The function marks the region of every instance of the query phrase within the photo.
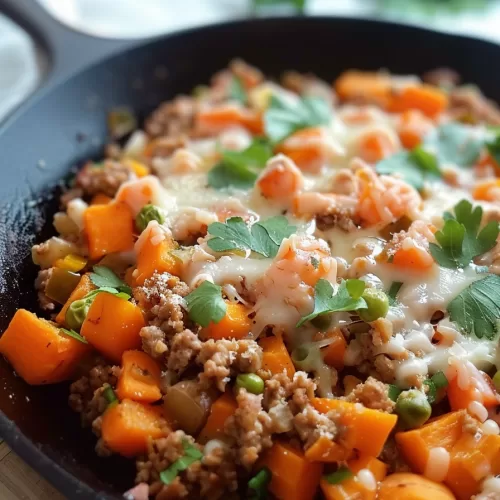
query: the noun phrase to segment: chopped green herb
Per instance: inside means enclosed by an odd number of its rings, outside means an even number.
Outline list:
[[[186,440],[183,440],[183,446],[185,454],[174,462],[166,469],[160,473],[160,480],[166,485],[171,484],[179,472],[186,470],[193,463],[202,459],[204,454],[197,448]]]
[[[443,229],[434,234],[439,244],[430,243],[430,251],[433,257],[439,265],[448,268],[454,268],[465,267],[471,263],[474,258],[493,248],[500,231],[498,222],[491,221],[479,231],[483,212],[481,207],[477,206],[473,209],[472,204],[466,200],[461,200],[454,208],[454,214],[444,213],[445,223]]]
[[[388,396],[392,401],[396,402],[398,397],[401,393],[402,391],[400,388],[393,384],[389,384],[388,391]]]
[[[250,498],[253,500],[265,500],[268,496],[268,492],[267,488],[272,478],[272,474],[270,470],[266,467],[264,467],[254,476],[248,481],[248,488],[252,490]]]
[[[397,303],[397,296],[403,284],[402,282],[393,282],[390,287],[388,293],[389,303],[392,307],[393,306]]]
[[[443,371],[439,371],[434,374],[431,378],[433,382],[437,389],[439,389],[447,387],[449,383],[447,378]]]
[[[229,219],[224,223],[217,222],[213,223],[208,226],[208,233],[213,236],[207,243],[210,248],[217,252],[223,252],[231,250],[250,250],[259,254],[265,257],[274,257],[277,253],[282,240],[290,236],[296,231],[296,227],[288,224],[288,220],[283,216],[276,216],[261,222],[257,222],[250,227],[239,217],[233,217]]]
[[[328,280],[320,279],[317,283],[315,287],[314,308],[313,312],[301,318],[296,327],[301,327],[304,323],[322,315],[334,312],[347,311],[353,311],[368,308],[366,301],[358,295],[359,291],[362,285],[364,290],[365,283],[360,280],[344,280],[338,285],[335,295],[332,284]],[[350,294],[350,289],[355,291],[356,298]]]
[[[272,143],[279,143],[287,137],[300,129],[324,125],[328,125],[331,121],[331,109],[327,101],[317,97],[306,97],[295,100],[272,94],[270,104],[264,116],[265,128],[266,134]]]
[[[93,269],[94,272],[90,274],[90,278],[93,284],[99,288],[107,288],[103,291],[110,291],[106,289],[115,289],[121,292],[128,294],[130,296],[132,295],[132,291],[130,286],[125,283],[109,268],[104,266],[94,266]]]
[[[108,385],[103,391],[103,395],[106,400],[108,404],[108,407],[113,406],[118,403],[118,399],[112,387]]]
[[[320,262],[318,258],[314,256],[311,256],[310,261],[315,270],[316,269],[320,268],[319,267]]]
[[[66,329],[64,328],[60,328],[60,331],[64,334],[77,340],[85,344],[88,344],[87,340],[85,338],[75,331],[71,329],[71,330]]]
[[[465,335],[470,335],[480,339],[494,340],[497,336],[500,318],[500,276],[493,275],[490,275],[480,280],[474,282],[465,289],[449,303],[447,310],[451,319]]]
[[[436,400],[437,393],[437,389],[432,379],[426,379],[423,383],[427,388],[426,396],[428,401],[430,404],[434,404]]]
[[[486,146],[489,153],[494,160],[497,165],[500,165],[500,133],[498,133],[498,135],[491,141],[486,143]]]
[[[229,98],[242,104],[245,105],[248,99],[246,90],[242,83],[241,79],[233,75],[230,83],[229,92]]]
[[[204,281],[201,285],[185,297],[186,304],[190,319],[203,327],[207,327],[211,322],[216,323],[220,322],[225,315],[227,306],[222,297],[222,288],[208,281]]]
[[[334,472],[322,477],[330,484],[338,484],[350,478],[354,475],[352,471],[349,468],[341,466]]]

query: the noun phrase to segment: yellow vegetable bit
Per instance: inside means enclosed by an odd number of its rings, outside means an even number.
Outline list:
[[[62,259],[58,259],[55,263],[55,267],[57,267],[75,273],[81,271],[85,267],[87,263],[86,259],[76,254],[69,254]]]
[[[125,166],[126,166],[139,178],[149,175],[150,171],[148,167],[139,161],[128,158],[124,161]]]

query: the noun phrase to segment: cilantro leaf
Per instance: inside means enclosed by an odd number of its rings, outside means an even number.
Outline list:
[[[279,143],[294,132],[304,128],[324,125],[328,125],[331,121],[331,112],[329,104],[323,99],[316,97],[305,97],[295,101],[273,94],[271,97],[270,104],[264,116],[265,129],[267,137],[274,143]]]
[[[250,250],[266,257],[274,257],[277,253],[283,239],[288,237],[296,231],[296,227],[289,225],[285,216],[276,216],[261,222],[257,222],[250,227],[239,217],[234,217],[230,218],[224,223],[217,222],[213,223],[208,226],[208,231],[213,237],[207,241],[207,245],[213,250],[217,252],[223,252],[238,249],[244,251]]]
[[[244,105],[248,99],[247,93],[242,83],[241,79],[233,75],[230,83],[229,90],[229,98]]]
[[[253,500],[260,500],[268,498],[268,492],[267,488],[272,478],[272,474],[270,470],[266,467],[264,467],[254,476],[248,481],[248,489],[253,490],[250,498]]]
[[[398,174],[409,184],[418,190],[422,190],[424,186],[424,181],[430,177],[440,177],[441,173],[435,156],[419,146],[410,151],[405,151],[397,153],[377,163],[376,168],[377,173],[381,174],[390,175]]]
[[[479,231],[483,212],[481,206],[473,207],[469,201],[463,199],[454,208],[454,215],[448,212],[444,214],[445,223],[442,230],[435,233],[436,240],[440,244],[430,243],[430,252],[438,264],[447,268],[465,267],[476,257],[491,249],[496,244],[496,240],[499,234],[499,223],[491,221]]]
[[[392,306],[396,304],[397,302],[397,295],[399,291],[403,284],[402,282],[393,282],[390,287],[388,292],[389,304]]]
[[[452,163],[462,167],[474,164],[478,157],[484,144],[484,140],[476,135],[474,128],[458,123],[449,123],[439,127],[428,136],[424,142],[424,148],[435,153],[439,163]]]
[[[132,295],[132,291],[130,287],[119,278],[110,268],[103,266],[94,266],[93,269],[94,272],[90,274],[90,278],[93,284],[99,288],[112,288],[124,293],[128,294],[130,296]]]
[[[361,309],[367,309],[366,301],[359,295],[359,291],[363,288],[362,294],[365,287],[365,282],[356,279],[352,280],[344,280],[338,285],[335,295],[332,284],[328,281],[324,279],[320,279],[317,283],[315,287],[314,308],[313,312],[301,318],[295,327],[300,327],[306,322],[311,320],[321,315],[334,312],[349,311],[353,311]],[[354,296],[351,295],[350,290],[355,292]]]
[[[160,479],[165,485],[169,485],[179,473],[187,469],[193,463],[202,459],[204,455],[197,448],[186,440],[182,442],[185,454],[174,462],[166,469],[160,473]]]
[[[258,176],[258,171],[263,168],[272,155],[272,149],[268,142],[262,139],[254,139],[248,148],[242,151],[223,151],[221,161],[212,168],[208,173],[208,184],[215,189],[222,189],[230,187],[241,189],[247,189],[252,187]]]
[[[226,304],[222,297],[222,288],[208,281],[204,281],[201,285],[185,297],[185,300],[190,319],[203,327],[207,327],[210,322],[217,323],[222,320],[226,313]]]
[[[447,310],[451,319],[465,335],[472,335],[479,339],[493,340],[497,336],[500,318],[500,276],[490,275],[482,279],[474,282],[466,288],[456,297],[449,304]]]
[[[88,344],[88,341],[82,336],[77,332],[72,329],[69,330],[64,328],[60,328],[59,330],[64,334],[77,340],[85,344]]]

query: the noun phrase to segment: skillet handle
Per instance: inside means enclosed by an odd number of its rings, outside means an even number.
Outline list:
[[[137,44],[138,40],[99,38],[82,33],[65,26],[57,20],[36,0],[0,0],[0,12],[6,15],[23,28],[47,51],[49,58],[49,71],[45,81],[45,85],[63,80],[80,70],[103,59],[107,56],[126,49]]]

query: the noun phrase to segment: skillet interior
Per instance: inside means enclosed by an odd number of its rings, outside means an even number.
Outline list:
[[[57,209],[56,186],[82,159],[100,155],[106,134],[105,111],[115,105],[131,105],[142,117],[160,102],[208,80],[215,71],[225,66],[232,57],[241,57],[261,68],[265,73],[278,76],[285,69],[313,72],[330,81],[343,70],[349,68],[377,69],[383,67],[400,74],[419,73],[443,65],[452,67],[460,72],[465,80],[479,85],[488,96],[500,102],[500,72],[490,70],[500,52],[500,48],[492,43],[432,32],[422,29],[381,22],[335,18],[289,18],[243,21],[183,32],[165,37],[96,65],[56,87],[42,92],[33,98],[0,129],[0,331],[4,331],[16,309],[22,307],[36,311],[36,297],[32,284],[37,272],[30,258],[30,248],[35,240],[41,241],[52,235],[51,216]],[[132,464],[120,459],[99,459],[93,452],[95,440],[89,431],[80,431],[78,419],[67,407],[67,386],[31,388],[15,377],[4,360],[0,360],[0,433],[21,456],[71,498],[95,498],[99,490],[103,496],[118,494],[131,485],[134,472]]]

